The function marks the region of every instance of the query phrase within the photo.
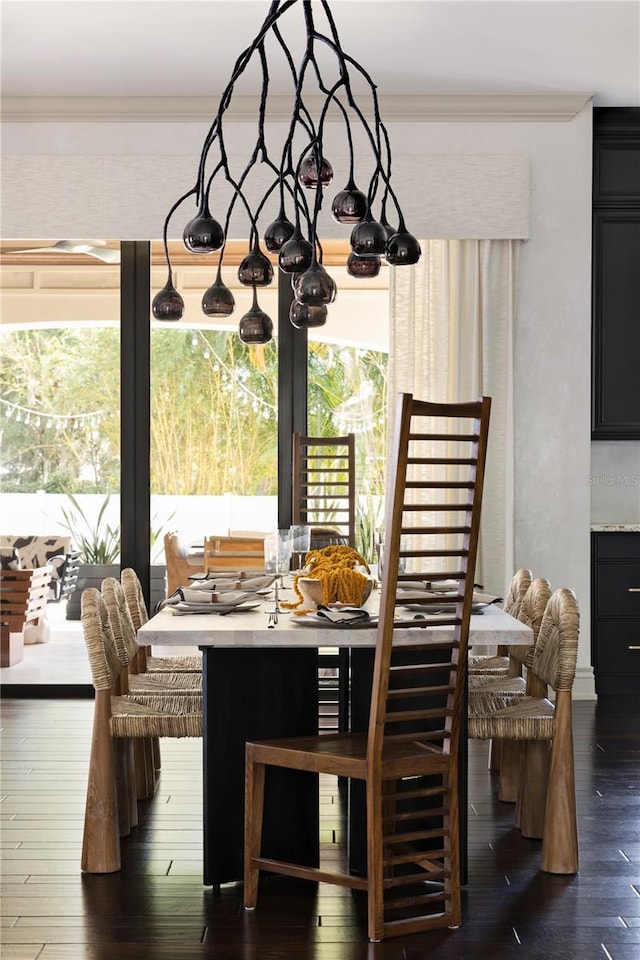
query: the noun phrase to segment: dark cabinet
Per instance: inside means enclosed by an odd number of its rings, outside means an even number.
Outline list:
[[[628,532],[592,532],[592,617],[591,628],[592,662],[595,675],[596,693],[600,695],[640,693],[640,533]]]
[[[640,265],[640,108],[594,108],[592,303],[592,438],[597,439],[640,439]]]

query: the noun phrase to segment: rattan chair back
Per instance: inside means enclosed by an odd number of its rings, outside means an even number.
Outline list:
[[[559,588],[553,592],[547,604],[531,661],[530,667],[538,677],[556,691],[571,691],[576,673],[579,627],[579,610],[575,595],[572,591],[566,588]]]
[[[125,568],[121,571],[120,580],[122,586],[134,629],[137,631],[140,627],[148,621],[149,617],[145,601],[141,583],[134,568]]]
[[[521,605],[533,578],[532,572],[525,568],[520,568],[513,576],[502,608],[513,617],[518,618]]]

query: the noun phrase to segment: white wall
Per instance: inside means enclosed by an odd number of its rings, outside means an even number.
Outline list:
[[[437,169],[444,178],[453,157],[472,170],[478,157],[494,157],[517,177],[525,157],[530,174],[530,223],[521,261],[520,309],[516,334],[516,563],[550,579],[553,585],[574,588],[582,609],[582,623],[576,695],[593,695],[589,633],[590,425],[591,102],[572,119],[530,119],[481,122],[473,120],[388,123],[394,152],[395,181],[412,231],[424,237],[445,235],[441,207],[457,205],[464,190],[463,208],[473,221],[488,196],[485,188],[474,194],[469,180],[439,192],[428,172]],[[3,134],[3,234],[8,237],[51,236],[158,237],[167,208],[192,183],[204,125],[191,123],[5,123]],[[515,211],[509,201],[509,182],[493,184],[505,216]],[[423,171],[426,184],[413,196],[413,183],[404,181]],[[514,235],[526,236],[522,224],[513,224]]]

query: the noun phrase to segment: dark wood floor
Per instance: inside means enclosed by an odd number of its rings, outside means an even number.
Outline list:
[[[369,946],[363,923],[363,897],[344,889],[269,878],[253,914],[242,911],[240,885],[225,885],[218,896],[201,884],[200,741],[162,742],[163,771],[157,796],[141,808],[141,824],[123,844],[122,872],[105,876],[81,876],[79,864],[92,702],[79,700],[2,700],[2,958],[9,960],[274,960],[481,960],[497,958],[527,960],[638,960],[640,956],[640,702],[636,699],[608,699],[574,704],[581,871],[576,877],[549,876],[539,870],[540,842],[524,840],[512,825],[513,807],[495,800],[495,782],[486,769],[486,744],[470,743],[470,879],[463,896],[463,927]],[[327,779],[322,788],[323,852],[339,858],[342,833],[341,801],[336,783]]]

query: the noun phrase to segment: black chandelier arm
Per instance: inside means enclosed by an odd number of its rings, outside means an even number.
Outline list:
[[[383,197],[381,208],[381,216],[386,218],[386,206],[388,197],[391,197],[399,219],[399,232],[404,232],[406,228],[402,211],[396,195],[391,185],[391,150],[388,132],[385,124],[381,120],[380,127],[385,141],[385,145],[387,160],[387,168],[385,180],[385,191]]]
[[[165,219],[163,227],[163,245],[169,273],[169,280],[172,280],[172,269],[168,246],[168,231],[170,220],[177,209],[191,196],[198,193],[198,186],[197,184],[178,199],[171,207]]]
[[[286,0],[281,4],[278,0],[274,0],[259,32],[250,45],[240,54],[235,63],[231,78],[221,96],[217,113],[206,135],[200,159],[199,180],[202,185],[204,178],[204,168],[209,150],[216,139],[220,139],[221,134],[222,118],[230,103],[234,90],[235,84],[246,68],[256,50],[264,43],[264,39],[279,19],[298,0]],[[221,146],[221,156],[223,151]]]

